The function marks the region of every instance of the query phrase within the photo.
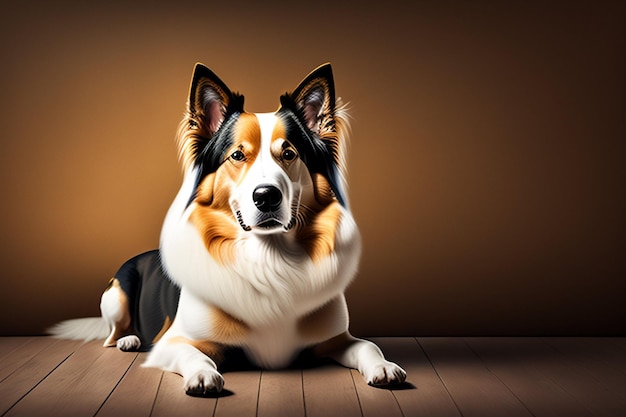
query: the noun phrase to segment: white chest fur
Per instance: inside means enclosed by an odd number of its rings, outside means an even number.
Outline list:
[[[325,258],[314,262],[293,240],[292,231],[276,236],[259,236],[242,231],[235,244],[235,260],[227,265],[219,264],[210,256],[200,235],[188,219],[191,208],[184,208],[192,185],[188,179],[194,177],[191,173],[187,178],[166,217],[161,236],[161,253],[165,269],[175,282],[208,304],[216,306],[253,327],[264,327],[289,319],[295,319],[319,307],[343,292],[356,273],[360,254],[360,240],[358,230],[349,212],[344,211],[335,236],[334,252]]]

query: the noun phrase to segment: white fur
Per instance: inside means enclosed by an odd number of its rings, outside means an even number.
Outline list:
[[[140,338],[135,335],[130,335],[119,338],[115,344],[117,348],[123,351],[135,351],[139,349],[141,345]]]
[[[121,304],[120,300],[123,293],[119,287],[112,287],[103,293],[101,297],[100,308],[103,318],[111,329],[115,326],[115,323],[120,321],[127,312],[127,306]]]
[[[55,337],[65,339],[91,341],[106,338],[110,332],[110,328],[106,320],[101,317],[90,317],[86,318],[71,319],[61,322],[48,329],[47,328],[47,333]]]

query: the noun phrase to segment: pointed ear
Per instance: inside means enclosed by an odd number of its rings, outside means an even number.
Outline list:
[[[198,62],[195,66],[190,88],[188,107],[190,124],[192,128],[194,124],[211,136],[218,130],[227,115],[238,111],[243,113],[243,96],[231,92],[222,80],[217,77],[209,68]]]
[[[300,111],[308,128],[314,132],[320,134],[332,125],[335,109],[335,94],[333,77],[331,65],[326,63],[312,71],[296,88],[292,93],[288,95]]]

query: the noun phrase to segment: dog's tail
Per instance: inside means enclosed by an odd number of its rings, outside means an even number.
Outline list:
[[[110,332],[110,328],[107,322],[101,317],[90,317],[88,318],[84,318],[72,319],[60,322],[46,330],[46,333],[56,338],[63,339],[81,340],[88,341],[107,338]]]

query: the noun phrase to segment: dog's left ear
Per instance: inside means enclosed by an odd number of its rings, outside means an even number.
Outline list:
[[[322,136],[325,130],[334,129],[333,122],[335,107],[335,94],[332,70],[330,63],[326,63],[313,70],[296,88],[292,93],[287,95],[299,109],[304,120],[308,128],[312,131]]]
[[[330,195],[334,195],[342,206],[347,207],[347,198],[345,194],[345,165],[344,150],[348,124],[343,106],[336,103],[333,75],[331,65],[327,63],[318,67],[305,77],[292,93],[288,93],[281,96],[281,108],[279,112],[284,111],[287,116],[290,112],[314,134],[304,134],[298,138],[296,134],[292,139],[294,145],[298,150],[312,175],[320,173],[330,187],[325,196],[317,196],[319,201],[328,201]],[[319,191],[328,187],[317,187]]]

